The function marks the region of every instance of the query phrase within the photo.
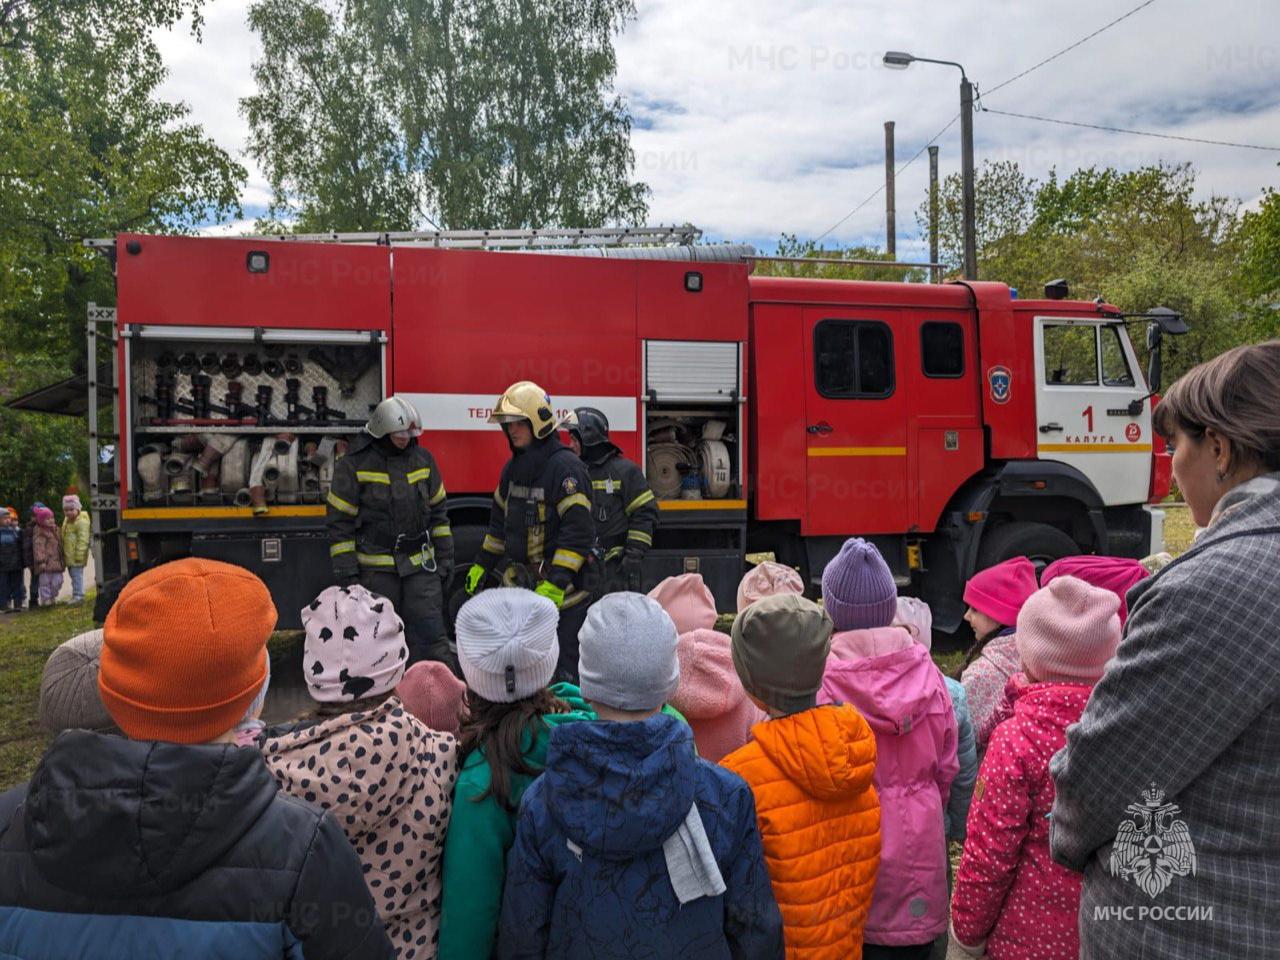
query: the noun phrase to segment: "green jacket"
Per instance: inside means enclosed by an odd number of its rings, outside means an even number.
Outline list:
[[[83,567],[87,565],[91,543],[91,522],[87,512],[81,511],[75,520],[64,519],[61,528],[61,534],[65,567]]]
[[[451,818],[444,849],[443,897],[438,960],[488,960],[496,944],[503,886],[506,878],[507,856],[514,843],[517,815],[503,810],[492,796],[475,802],[488,789],[490,781],[489,763],[480,749],[465,758],[455,789]],[[545,727],[534,737],[526,734],[525,760],[540,771],[545,765],[551,729],[567,723],[598,719],[578,688],[569,684],[553,684],[550,691],[570,706],[569,713],[544,715]],[[511,775],[511,799],[515,808],[534,777]],[[684,717],[668,706],[662,710],[684,721]]]

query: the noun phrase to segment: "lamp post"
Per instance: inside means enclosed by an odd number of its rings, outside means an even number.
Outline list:
[[[890,51],[884,54],[883,62],[886,67],[894,69],[906,69],[912,62],[921,62],[955,66],[962,74],[960,89],[961,111],[963,222],[963,269],[965,280],[977,280],[976,258],[973,136],[972,120],[974,99],[973,87],[960,63],[919,57],[901,51]]]

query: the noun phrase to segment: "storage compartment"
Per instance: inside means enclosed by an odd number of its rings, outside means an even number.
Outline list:
[[[234,328],[190,328],[147,326],[126,330],[127,407],[131,460],[128,504],[133,507],[207,506],[252,508],[255,514],[267,513],[275,505],[324,504],[335,463],[345,448],[348,436],[362,427],[383,395],[386,338],[377,333]]]
[[[646,341],[644,406],[645,468],[649,484],[658,500],[734,500],[742,498],[743,433],[742,350],[738,342],[670,341]]]

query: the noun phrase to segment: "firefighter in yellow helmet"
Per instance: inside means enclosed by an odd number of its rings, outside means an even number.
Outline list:
[[[585,465],[560,438],[552,401],[544,389],[529,381],[522,381],[511,385],[498,401],[489,422],[501,424],[513,454],[501,473],[491,509],[489,530],[466,580],[466,591],[473,594],[490,571],[500,575],[507,585],[526,586],[554,601],[560,609],[558,634],[560,653],[557,678],[578,682],[578,632],[584,622],[591,595],[583,584],[596,539],[591,507],[591,482]]]
[[[379,403],[361,434],[337,463],[327,501],[326,520],[334,579],[339,586],[360,583],[372,592],[389,599],[404,624],[410,662],[439,659],[457,671],[456,661],[449,647],[443,611],[443,585],[448,583],[454,561],[453,537],[446,506],[446,491],[434,456],[418,443],[422,421],[411,401],[395,395]]]

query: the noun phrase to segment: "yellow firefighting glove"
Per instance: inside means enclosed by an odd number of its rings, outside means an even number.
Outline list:
[[[473,564],[470,568],[466,577],[465,586],[466,593],[469,595],[474,595],[478,586],[485,575],[486,571],[484,567],[479,564]]]
[[[562,606],[565,595],[565,591],[549,581],[541,581],[534,592],[553,601],[558,609]]]

